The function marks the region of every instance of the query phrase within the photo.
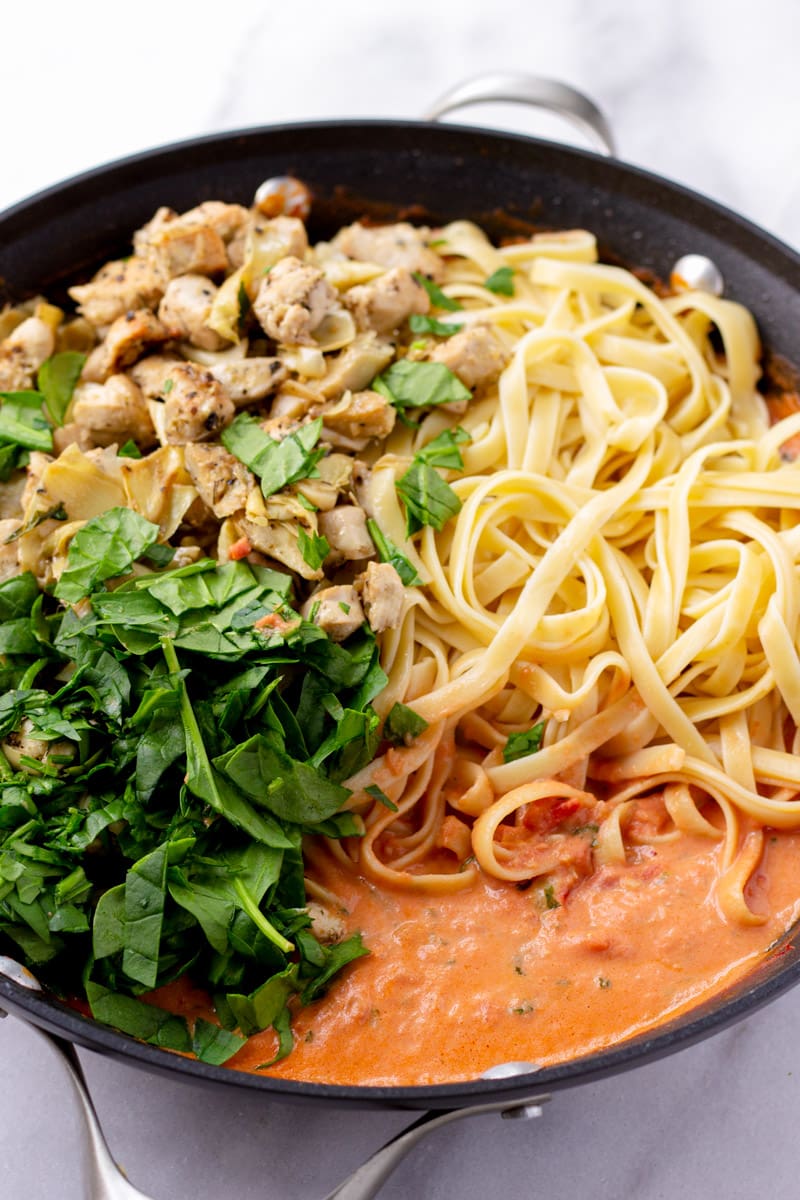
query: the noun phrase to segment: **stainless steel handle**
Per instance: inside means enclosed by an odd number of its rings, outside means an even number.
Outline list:
[[[436,121],[448,112],[474,104],[499,101],[525,104],[560,115],[586,135],[594,147],[608,157],[616,154],[614,136],[605,115],[589,97],[576,89],[561,82],[524,73],[508,72],[496,72],[479,75],[464,81],[441,95],[423,115],[425,119]]]

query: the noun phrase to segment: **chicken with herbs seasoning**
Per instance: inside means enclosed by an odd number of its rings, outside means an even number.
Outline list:
[[[278,179],[263,184],[252,207],[209,200],[182,214],[163,207],[133,236],[133,255],[104,265],[90,281],[70,288],[78,313],[71,317],[42,302],[0,315],[0,390],[17,393],[47,388],[48,363],[60,398],[39,431],[6,453],[6,475],[32,451],[24,509],[3,549],[2,572],[35,561],[39,580],[56,581],[66,562],[65,549],[95,507],[76,498],[82,471],[104,505],[120,502],[159,524],[162,537],[187,565],[204,556],[288,569],[294,580],[296,611],[340,642],[365,625],[379,635],[402,624],[409,584],[419,581],[414,553],[380,526],[381,457],[392,431],[437,408],[463,412],[472,391],[497,377],[507,360],[502,340],[487,323],[447,327],[429,314],[461,307],[440,292],[447,268],[433,231],[403,222],[377,227],[358,222],[339,231],[330,242],[310,243],[304,222],[311,197],[297,180]],[[410,456],[395,499],[406,508],[407,536],[426,523],[439,528],[459,505],[443,474],[459,457],[452,434],[453,447],[437,457],[435,441]],[[19,419],[39,427],[37,415],[26,410]]]

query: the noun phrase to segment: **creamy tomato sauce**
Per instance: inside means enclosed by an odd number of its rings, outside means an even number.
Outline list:
[[[763,925],[742,928],[726,922],[713,899],[719,844],[691,836],[634,851],[628,866],[602,869],[573,890],[559,908],[547,909],[542,888],[521,889],[484,878],[474,887],[451,896],[434,897],[379,888],[330,864],[321,881],[343,899],[348,930],[361,930],[372,954],[347,968],[322,1000],[297,1012],[294,1024],[297,1045],[289,1057],[268,1071],[278,1077],[340,1084],[409,1085],[465,1080],[504,1060],[529,1060],[544,1067],[603,1048],[643,1031],[727,984],[751,968],[800,912],[797,879],[800,834],[766,834],[763,863],[747,889],[750,906],[767,917]],[[251,1071],[271,1058],[277,1048],[273,1032],[255,1035],[229,1065]],[[158,1000],[187,1014],[208,1014],[202,994],[175,987],[160,992]]]

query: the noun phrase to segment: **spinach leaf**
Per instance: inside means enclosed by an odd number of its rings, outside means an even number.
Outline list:
[[[441,468],[463,470],[464,462],[458,447],[472,441],[471,437],[462,427],[458,426],[453,429],[445,430],[414,454],[414,458],[430,465]]]
[[[350,794],[346,789],[328,779],[311,765],[293,760],[290,756],[273,747],[264,735],[256,734],[230,752],[216,759],[215,766],[252,800],[273,813],[279,818],[296,824],[311,825],[330,817],[340,809]]]
[[[393,706],[386,718],[383,729],[383,736],[394,745],[407,745],[428,728],[427,722],[409,707],[397,702]]]
[[[502,266],[490,275],[484,282],[484,287],[497,294],[512,297],[515,293],[513,278],[514,272],[512,267],[508,266]]]
[[[395,812],[399,811],[398,807],[378,785],[369,785],[363,790],[368,794],[379,801],[385,807],[391,811]]]
[[[453,490],[431,465],[416,457],[409,468],[396,484],[396,490],[403,500],[406,508],[407,531],[410,536],[426,524],[441,531],[448,520],[461,510],[461,502]]]
[[[29,616],[40,593],[35,576],[30,572],[24,572],[0,583],[0,622]]]
[[[91,592],[99,583],[127,572],[142,553],[155,543],[159,535],[159,527],[126,507],[115,507],[86,523],[73,538],[69,549],[67,569],[63,572],[54,590],[56,597],[68,603],[75,603]]]
[[[128,978],[148,988],[155,988],[158,976],[158,962],[166,889],[167,847],[165,843],[133,865],[127,872],[125,886],[125,942],[123,954],[123,969]]]
[[[184,1052],[190,1051],[192,1046],[185,1020],[153,1005],[122,994],[117,994],[95,982],[89,981],[85,987],[93,1016],[99,1021],[148,1043],[168,1049]]]
[[[437,362],[422,362],[402,359],[393,363],[371,383],[371,388],[383,395],[398,409],[416,408],[468,401],[472,394],[445,364]]]
[[[65,351],[52,356],[40,366],[37,376],[37,385],[44,398],[47,410],[54,425],[59,426],[63,425],[64,417],[69,406],[75,388],[86,360],[86,355],[73,351]]]
[[[18,392],[0,392],[2,403],[0,410],[0,441],[11,443],[29,450],[52,452],[53,448],[52,430],[43,412],[43,396],[37,391],[20,391]]]
[[[409,318],[409,325],[412,332],[419,334],[432,334],[444,337],[449,337],[463,329],[463,324],[441,322],[432,317],[419,314],[412,314]]]
[[[546,723],[540,721],[529,730],[510,734],[503,749],[503,756],[504,762],[511,762],[534,753],[540,749]]]
[[[437,307],[449,311],[462,311],[462,305],[457,301],[447,296],[431,279],[419,272],[414,272],[414,277],[417,281],[426,291],[432,304]]]
[[[364,946],[360,933],[355,933],[349,938],[326,949],[325,965],[320,973],[314,977],[301,993],[301,1003],[307,1004],[319,997],[335,974],[344,966],[358,958],[368,954],[369,950]]]
[[[384,533],[373,519],[367,519],[367,528],[379,554],[381,561],[389,563],[394,567],[403,583],[407,586],[412,586],[423,583],[412,563]]]
[[[278,442],[261,429],[257,421],[247,414],[240,414],[221,433],[222,444],[259,477],[264,496],[268,497],[291,483],[315,476],[316,464],[324,453],[324,449],[314,449],[319,439],[322,427],[322,419],[318,418]]]
[[[298,964],[292,964],[283,971],[273,976],[249,995],[228,993],[226,998],[235,1016],[241,1031],[246,1037],[272,1026],[284,1009],[289,998],[297,988]]]
[[[246,1039],[238,1036],[219,1026],[206,1021],[200,1017],[195,1023],[192,1041],[192,1049],[198,1060],[215,1065],[222,1065],[245,1045]]]
[[[29,459],[29,452],[19,445],[7,442],[0,441],[0,481],[6,482],[11,476],[14,470],[26,466]]]

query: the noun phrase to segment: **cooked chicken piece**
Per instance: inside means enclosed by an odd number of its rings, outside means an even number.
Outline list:
[[[203,202],[180,215],[177,219],[180,223],[192,224],[201,223],[210,227],[227,243],[238,234],[247,223],[250,217],[250,210],[242,205],[213,200]]]
[[[154,309],[164,292],[166,284],[161,273],[153,263],[136,257],[124,260],[112,261],[104,266],[88,284],[73,287],[69,289],[69,294],[78,304],[79,310],[94,327],[106,327],[128,311],[144,308]]]
[[[371,227],[356,223],[340,231],[332,241],[333,245],[351,258],[374,263],[390,268],[403,267],[412,272],[419,272],[437,281],[443,278],[444,264],[442,258],[425,244],[425,232],[416,228],[405,222],[390,225]]]
[[[358,335],[335,359],[331,360],[327,374],[320,382],[319,391],[322,396],[329,398],[336,397],[348,390],[357,392],[368,387],[379,373],[394,358],[394,349],[391,343],[379,339],[373,331]]]
[[[60,455],[69,446],[75,444],[81,451],[86,451],[94,447],[95,443],[88,429],[74,421],[70,421],[66,424],[53,430],[53,445],[56,456]],[[100,385],[90,384],[80,386],[91,387],[97,387]]]
[[[379,393],[372,391],[362,391],[357,393],[346,392],[340,400],[331,402],[312,411],[312,417],[322,416],[323,422],[323,439],[339,449],[363,449],[371,439],[384,439],[392,430],[396,420],[396,409]]]
[[[218,445],[188,444],[184,453],[185,466],[201,498],[219,519],[223,519],[246,507],[248,493],[255,484],[255,478],[242,462],[223,447]]]
[[[267,335],[279,342],[291,345],[314,345],[311,335],[337,300],[337,294],[317,268],[304,264],[295,255],[280,259],[261,283],[252,309]]]
[[[203,551],[200,546],[193,544],[188,545],[181,545],[176,550],[170,565],[171,569],[177,569],[191,564],[198,561],[203,555]]]
[[[168,330],[171,337],[187,340],[199,348],[211,351],[220,350],[229,343],[206,324],[218,289],[210,279],[201,275],[186,274],[173,278],[170,282],[158,308],[158,316]]]
[[[6,539],[18,531],[22,523],[19,519],[5,519],[0,521],[0,583],[19,573],[18,548],[16,541],[6,544]]]
[[[224,389],[211,373],[188,362],[173,368],[165,385],[165,390],[172,380],[172,387],[167,391],[164,403],[164,432],[167,444],[178,445],[214,439],[223,428],[233,419],[235,408]]]
[[[224,241],[217,231],[201,219],[191,220],[180,218],[170,221],[166,220],[150,234],[147,243],[148,258],[167,279],[187,274],[214,275],[223,273],[228,268],[228,259]]]
[[[288,372],[280,359],[271,357],[254,357],[234,360],[215,364],[209,368],[216,379],[222,384],[233,403],[238,407],[243,407],[264,398],[282,384],[286,378]]]
[[[114,374],[103,384],[88,382],[79,383],[74,392],[71,408],[73,422],[88,435],[94,445],[103,447],[123,443],[131,439],[141,447],[148,447],[155,442],[155,431],[144,396],[133,380],[123,374]],[[82,440],[78,437],[73,439],[80,445]]]
[[[337,585],[319,590],[306,601],[301,610],[301,615],[318,626],[335,642],[343,641],[358,629],[364,623],[364,613],[357,593],[353,585]]]
[[[35,374],[44,361],[51,356],[55,347],[55,337],[50,325],[35,315],[24,320],[0,343],[0,391],[25,390],[33,385]]]
[[[375,552],[375,548],[366,526],[366,517],[362,509],[354,505],[339,505],[331,510],[318,515],[319,534],[326,538],[330,546],[330,552],[325,561],[333,566],[344,561],[355,561],[371,557]]]
[[[243,225],[228,245],[228,255],[231,265],[236,269],[244,264],[249,246],[258,243],[259,239],[272,237],[285,245],[284,254],[303,260],[308,250],[308,239],[303,221],[293,217],[279,216],[270,220],[260,216],[251,214],[247,223]]]
[[[370,562],[365,571],[356,582],[361,585],[361,596],[368,622],[373,631],[377,633],[399,626],[403,616],[405,589],[398,573],[391,564]]]
[[[164,396],[164,386],[172,371],[177,366],[183,364],[184,360],[174,356],[157,354],[153,354],[139,360],[126,372],[141,390],[146,400],[154,400]]]
[[[311,921],[311,932],[320,942],[328,944],[339,942],[345,936],[346,928],[343,920],[321,904],[312,901],[307,904],[307,911]]]
[[[498,377],[508,361],[508,354],[499,339],[489,325],[475,324],[454,335],[437,347],[431,355],[431,360],[443,363],[469,388],[473,389],[493,381]]]
[[[111,375],[136,361],[141,355],[146,346],[162,343],[169,338],[169,332],[153,313],[146,308],[127,312],[113,322],[104,340],[89,355],[80,377],[85,381],[102,383]]]
[[[388,333],[395,329],[413,313],[425,314],[430,310],[430,301],[426,291],[406,268],[394,268],[370,283],[352,288],[343,296],[344,304],[351,310],[359,328],[365,330],[371,329],[379,333]]]

